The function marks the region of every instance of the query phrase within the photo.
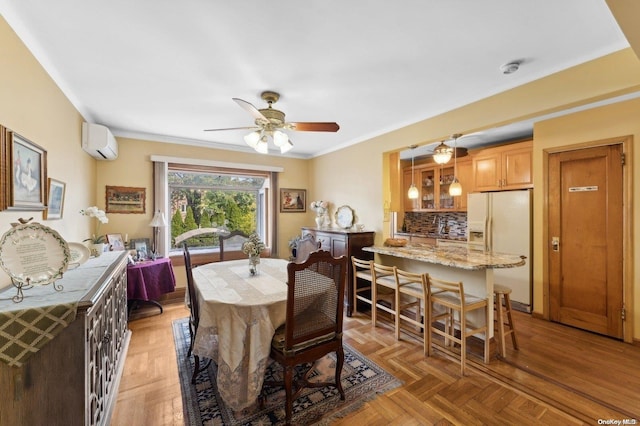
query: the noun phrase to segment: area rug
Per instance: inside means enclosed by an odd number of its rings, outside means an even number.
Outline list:
[[[190,384],[193,367],[193,357],[186,357],[190,342],[188,318],[173,321],[173,328],[185,417],[185,425],[193,426],[208,425],[280,425],[285,423],[284,402],[285,397],[284,390],[280,388],[270,388],[267,393],[267,401],[262,409],[257,405],[237,413],[227,407],[221,399],[216,386],[216,366],[213,361],[207,369],[199,374],[195,385]],[[345,344],[345,361],[341,378],[345,396],[344,402],[335,387],[329,387],[305,390],[294,403],[292,425],[327,425],[334,419],[347,415],[378,395],[401,385],[400,381],[351,347]],[[314,374],[321,380],[328,375],[332,378],[335,364],[335,354],[331,354],[316,363]],[[281,378],[281,367],[276,364],[268,366],[266,374],[267,380]]]

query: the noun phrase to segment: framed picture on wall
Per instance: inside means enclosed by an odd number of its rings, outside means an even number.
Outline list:
[[[15,210],[42,210],[46,209],[45,198],[47,179],[47,154],[46,150],[15,132],[10,131],[6,133],[9,141],[8,159],[10,172],[8,187],[5,189],[9,191],[8,202],[8,208]]]
[[[106,186],[106,213],[125,213],[144,214],[146,202],[145,189],[146,188],[113,186]]]
[[[48,177],[47,202],[47,207],[43,212],[43,219],[48,220],[57,219],[61,219],[63,214],[64,201],[66,185],[65,183]]]
[[[280,188],[280,212],[306,212],[306,189],[300,189]]]

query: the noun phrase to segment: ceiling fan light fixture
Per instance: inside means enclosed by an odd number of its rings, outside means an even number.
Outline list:
[[[280,148],[281,153],[285,153],[292,149],[293,145],[289,138],[288,134],[280,129],[297,131],[316,132],[337,132],[340,128],[338,124],[334,122],[286,122],[284,112],[273,108],[273,104],[277,102],[280,97],[279,93],[271,91],[264,91],[261,95],[262,100],[267,101],[268,107],[259,109],[250,103],[239,98],[232,98],[238,105],[253,116],[256,127],[241,127],[210,129],[205,129],[205,131],[216,131],[237,130],[251,128],[257,128],[258,129],[244,136],[244,141],[258,152],[268,154],[268,138],[271,138],[275,146]]]
[[[446,164],[451,158],[453,153],[453,149],[445,144],[443,141],[439,146],[434,149],[433,160],[438,164]]]
[[[293,148],[293,145],[290,140],[287,140],[286,143],[281,146],[280,147],[281,154],[284,154]]]
[[[273,133],[273,140],[276,147],[280,147],[281,148],[288,144],[289,143],[289,139],[287,134],[286,133],[279,130],[275,130]],[[293,146],[292,144],[291,147]]]
[[[261,139],[262,137],[261,132],[255,131],[244,136],[244,140],[247,144],[249,146],[255,149],[258,143]]]
[[[256,145],[254,149],[259,153],[263,154],[267,154],[268,152],[268,145],[266,136],[263,136]]]

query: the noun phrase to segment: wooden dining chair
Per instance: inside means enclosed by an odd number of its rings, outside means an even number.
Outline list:
[[[333,258],[328,251],[321,250],[310,253],[306,261],[299,263],[292,262],[288,264],[288,287],[285,324],[277,329],[272,340],[270,357],[283,367],[283,382],[264,382],[265,386],[284,386],[286,395],[285,409],[287,425],[291,423],[293,402],[305,387],[321,388],[327,386],[333,386],[337,388],[343,401],[345,397],[341,382],[341,374],[344,361],[344,353],[342,341],[342,333],[346,269],[348,265],[346,257]],[[313,369],[313,365],[300,377],[295,380],[298,389],[294,389],[294,381],[295,367],[307,363],[313,363],[331,352],[336,353],[334,382],[308,382]],[[264,404],[264,387],[261,400]]]
[[[473,335],[484,334],[484,362],[488,364],[490,352],[488,327],[489,309],[488,299],[464,293],[464,283],[442,280],[429,275],[428,279],[430,307],[428,323],[432,332],[444,338],[444,347],[452,346],[452,342],[460,345],[460,352],[461,374],[465,375],[467,338]],[[468,313],[482,309],[484,324],[474,324],[468,320]],[[433,338],[428,349],[428,355],[431,356],[434,343]],[[443,308],[442,312],[435,313],[438,308]],[[442,325],[435,322],[443,321]],[[456,332],[456,328],[459,332],[459,338]],[[445,330],[441,329],[443,324]]]
[[[249,239],[249,235],[241,231],[235,230],[226,235],[220,235],[219,240],[219,251],[220,261],[231,260],[231,257],[229,256],[229,252],[237,252],[241,253],[242,249],[242,245]],[[246,257],[243,253],[242,256],[238,256],[237,258]]]
[[[195,338],[199,323],[199,300],[197,292],[195,288],[193,277],[190,252],[187,243],[183,241],[183,251],[187,283],[187,288],[189,300],[190,317],[189,322],[190,346],[186,357],[192,356],[194,346]],[[210,359],[204,366],[200,367],[200,358],[198,355],[194,355],[194,369],[191,381],[195,385],[197,375],[208,367],[211,361]]]
[[[298,263],[304,262],[308,257],[310,253],[319,250],[321,243],[314,238],[316,237],[312,234],[307,234],[298,241],[296,248],[295,262]]]

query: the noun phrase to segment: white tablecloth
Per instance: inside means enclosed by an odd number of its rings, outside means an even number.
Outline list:
[[[276,329],[285,322],[287,291],[287,261],[280,259],[263,259],[258,266],[260,272],[255,276],[250,276],[248,259],[207,264],[193,269],[194,283],[200,299],[200,322],[195,339],[194,354],[214,360],[218,364],[217,383],[220,394],[228,406],[235,410],[241,410],[255,403],[260,392],[269,355],[271,342]]]

